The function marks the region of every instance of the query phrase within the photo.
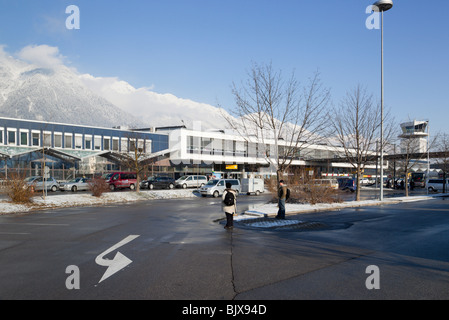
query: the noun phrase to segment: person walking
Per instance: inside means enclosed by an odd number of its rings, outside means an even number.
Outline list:
[[[233,216],[236,212],[236,191],[232,189],[232,187],[231,183],[226,183],[226,188],[222,195],[223,205],[223,210],[225,213],[227,222],[224,228],[227,229],[232,229],[233,227]]]
[[[284,184],[284,180],[280,180],[279,182],[278,197],[278,208],[279,206],[278,212],[276,218],[279,219],[285,219],[285,204],[288,197],[288,189],[286,185]]]

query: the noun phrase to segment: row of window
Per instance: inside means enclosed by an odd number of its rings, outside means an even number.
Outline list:
[[[151,153],[151,140],[138,139],[136,143],[136,139],[132,139],[115,137],[108,137],[93,135],[89,135],[43,131],[20,129],[9,129],[5,130],[0,128],[0,145],[43,147],[49,147],[69,149],[76,149],[106,151],[125,151],[134,152],[137,143],[138,148],[148,153]]]
[[[275,155],[275,145],[267,144],[255,143],[244,141],[217,139],[201,137],[187,136],[186,147],[186,152],[190,154],[221,155],[219,156],[254,157],[260,158],[269,157]],[[337,158],[342,155],[330,150],[313,149],[309,148],[303,148],[295,153],[297,154],[288,154],[289,149],[281,145],[278,148],[278,152],[281,157],[292,157],[296,160],[303,158],[328,159]]]

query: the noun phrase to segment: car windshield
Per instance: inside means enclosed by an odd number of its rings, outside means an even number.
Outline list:
[[[35,180],[36,179],[38,178],[36,177],[29,177],[24,180],[26,182],[30,182]]]
[[[184,180],[188,178],[188,176],[183,176],[178,179],[179,180]]]
[[[205,185],[216,185],[217,184],[219,180],[211,180]]]
[[[72,179],[68,182],[71,183],[75,183],[80,181],[82,179],[80,178],[74,178],[76,179]]]

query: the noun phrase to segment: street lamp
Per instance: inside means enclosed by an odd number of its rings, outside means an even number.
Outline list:
[[[393,0],[379,0],[373,4],[374,8],[381,12],[381,127],[380,160],[380,175],[381,179],[380,188],[380,201],[383,201],[384,190],[383,189],[383,155],[384,151],[383,142],[383,131],[384,111],[383,113],[384,107],[384,73],[383,68],[384,70],[383,63],[383,11],[387,11],[393,7]]]

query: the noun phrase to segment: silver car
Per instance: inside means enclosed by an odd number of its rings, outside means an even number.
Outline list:
[[[213,179],[215,180],[211,180],[205,185],[200,188],[200,192],[203,197],[210,195],[214,196],[212,197],[217,197],[223,194],[224,190],[226,189],[226,185],[227,183],[231,183],[231,188],[235,190],[237,194],[238,195],[241,191],[241,185],[239,180],[237,179]]]
[[[89,179],[85,178],[75,178],[65,183],[61,183],[60,186],[61,191],[70,191],[74,192],[81,191],[89,190],[90,188],[89,183]]]
[[[25,179],[25,182],[30,186],[32,190],[37,191],[42,191],[44,188],[44,181],[45,183],[45,188],[48,190],[52,190],[50,191],[55,192],[60,189],[59,183],[55,179],[51,177],[44,180],[43,177],[39,176],[33,176]]]
[[[193,187],[199,188],[205,185],[208,181],[207,182],[207,177],[203,175],[187,175],[181,177],[175,181],[175,186],[183,188],[183,189]]]

